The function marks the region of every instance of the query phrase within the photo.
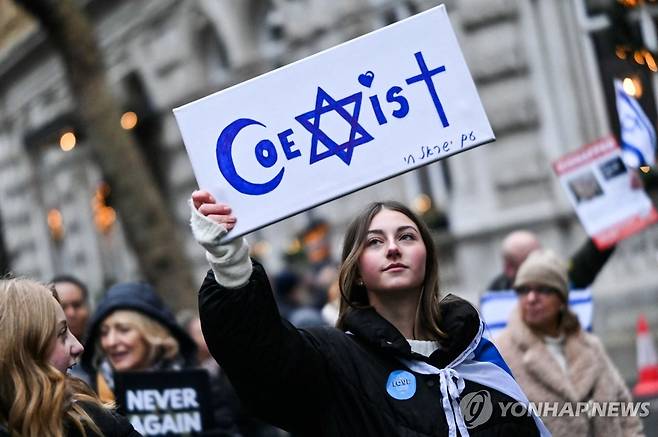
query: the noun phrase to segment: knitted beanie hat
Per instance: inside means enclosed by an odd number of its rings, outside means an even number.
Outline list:
[[[566,302],[568,299],[568,284],[567,269],[565,264],[553,251],[541,249],[532,252],[524,262],[520,266],[515,279],[514,288],[530,284],[537,284],[552,287],[559,291],[561,298]]]

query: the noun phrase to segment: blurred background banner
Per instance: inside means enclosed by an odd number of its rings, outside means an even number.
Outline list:
[[[506,327],[511,313],[517,305],[518,299],[516,292],[512,290],[505,291],[487,292],[480,297],[479,307],[481,316],[485,322],[485,335],[489,338],[493,339]],[[569,309],[577,315],[583,329],[588,331],[592,331],[592,324],[594,307],[594,303],[591,289],[586,289],[582,290],[569,290]]]

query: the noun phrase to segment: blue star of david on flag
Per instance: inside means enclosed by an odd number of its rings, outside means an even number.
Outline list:
[[[637,100],[626,93],[620,80],[615,80],[614,84],[616,96],[616,102],[619,118],[621,131],[620,136],[622,151],[622,157],[627,166],[634,168],[645,166],[653,166],[656,162],[656,133],[653,124],[647,116]]]
[[[374,139],[358,122],[361,107],[362,93],[360,92],[336,101],[320,87],[318,87],[315,109],[294,118],[312,134],[310,160],[310,164],[335,155],[348,165],[350,165],[354,148]],[[338,144],[319,128],[321,115],[335,110],[343,119],[349,123],[350,129],[349,139],[344,144]],[[326,146],[327,150],[318,154],[318,142]],[[345,107],[354,103],[354,108],[351,115]]]

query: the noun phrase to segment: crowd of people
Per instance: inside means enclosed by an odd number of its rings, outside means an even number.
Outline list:
[[[631,402],[630,392],[596,336],[584,330],[567,303],[570,289],[590,286],[613,251],[598,251],[590,240],[567,262],[542,246],[537,236],[527,231],[513,231],[502,243],[503,272],[492,281],[488,290],[514,290],[519,300],[504,331],[494,339],[486,338],[486,325],[473,305],[453,295],[441,296],[437,252],[430,230],[419,216],[398,202],[378,202],[368,205],[352,222],[345,233],[340,263],[331,255],[326,222],[314,222],[301,235],[307,250],[307,273],[291,265],[269,279],[263,266],[251,257],[245,238],[222,242],[239,218],[205,191],[195,191],[191,203],[191,225],[194,237],[204,250],[211,267],[200,289],[198,311],[179,314],[178,319],[152,286],[143,282],[123,282],[108,288],[92,311],[85,283],[70,275],[57,276],[48,284],[20,278],[0,280],[0,436],[134,436],[140,434],[121,413],[116,394],[118,377],[127,372],[152,372],[203,369],[208,375],[213,426],[203,436],[399,436],[403,435],[498,436],[641,436],[643,431],[639,417],[540,416],[529,403]],[[521,405],[528,414],[509,415],[504,405]],[[491,410],[480,414],[486,399]]]

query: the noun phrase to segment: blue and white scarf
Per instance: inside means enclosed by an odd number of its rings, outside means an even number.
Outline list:
[[[551,437],[550,433],[541,420],[531,408],[527,398],[513,377],[511,371],[492,342],[483,337],[484,324],[481,320],[478,333],[466,349],[454,360],[443,369],[439,369],[423,361],[400,359],[411,371],[422,374],[438,374],[440,378],[440,388],[442,403],[449,429],[449,437],[456,437],[458,428],[461,437],[470,436],[459,403],[461,394],[465,386],[464,380],[468,380],[491,388],[509,396],[519,403],[525,406],[532,416],[542,437]]]

